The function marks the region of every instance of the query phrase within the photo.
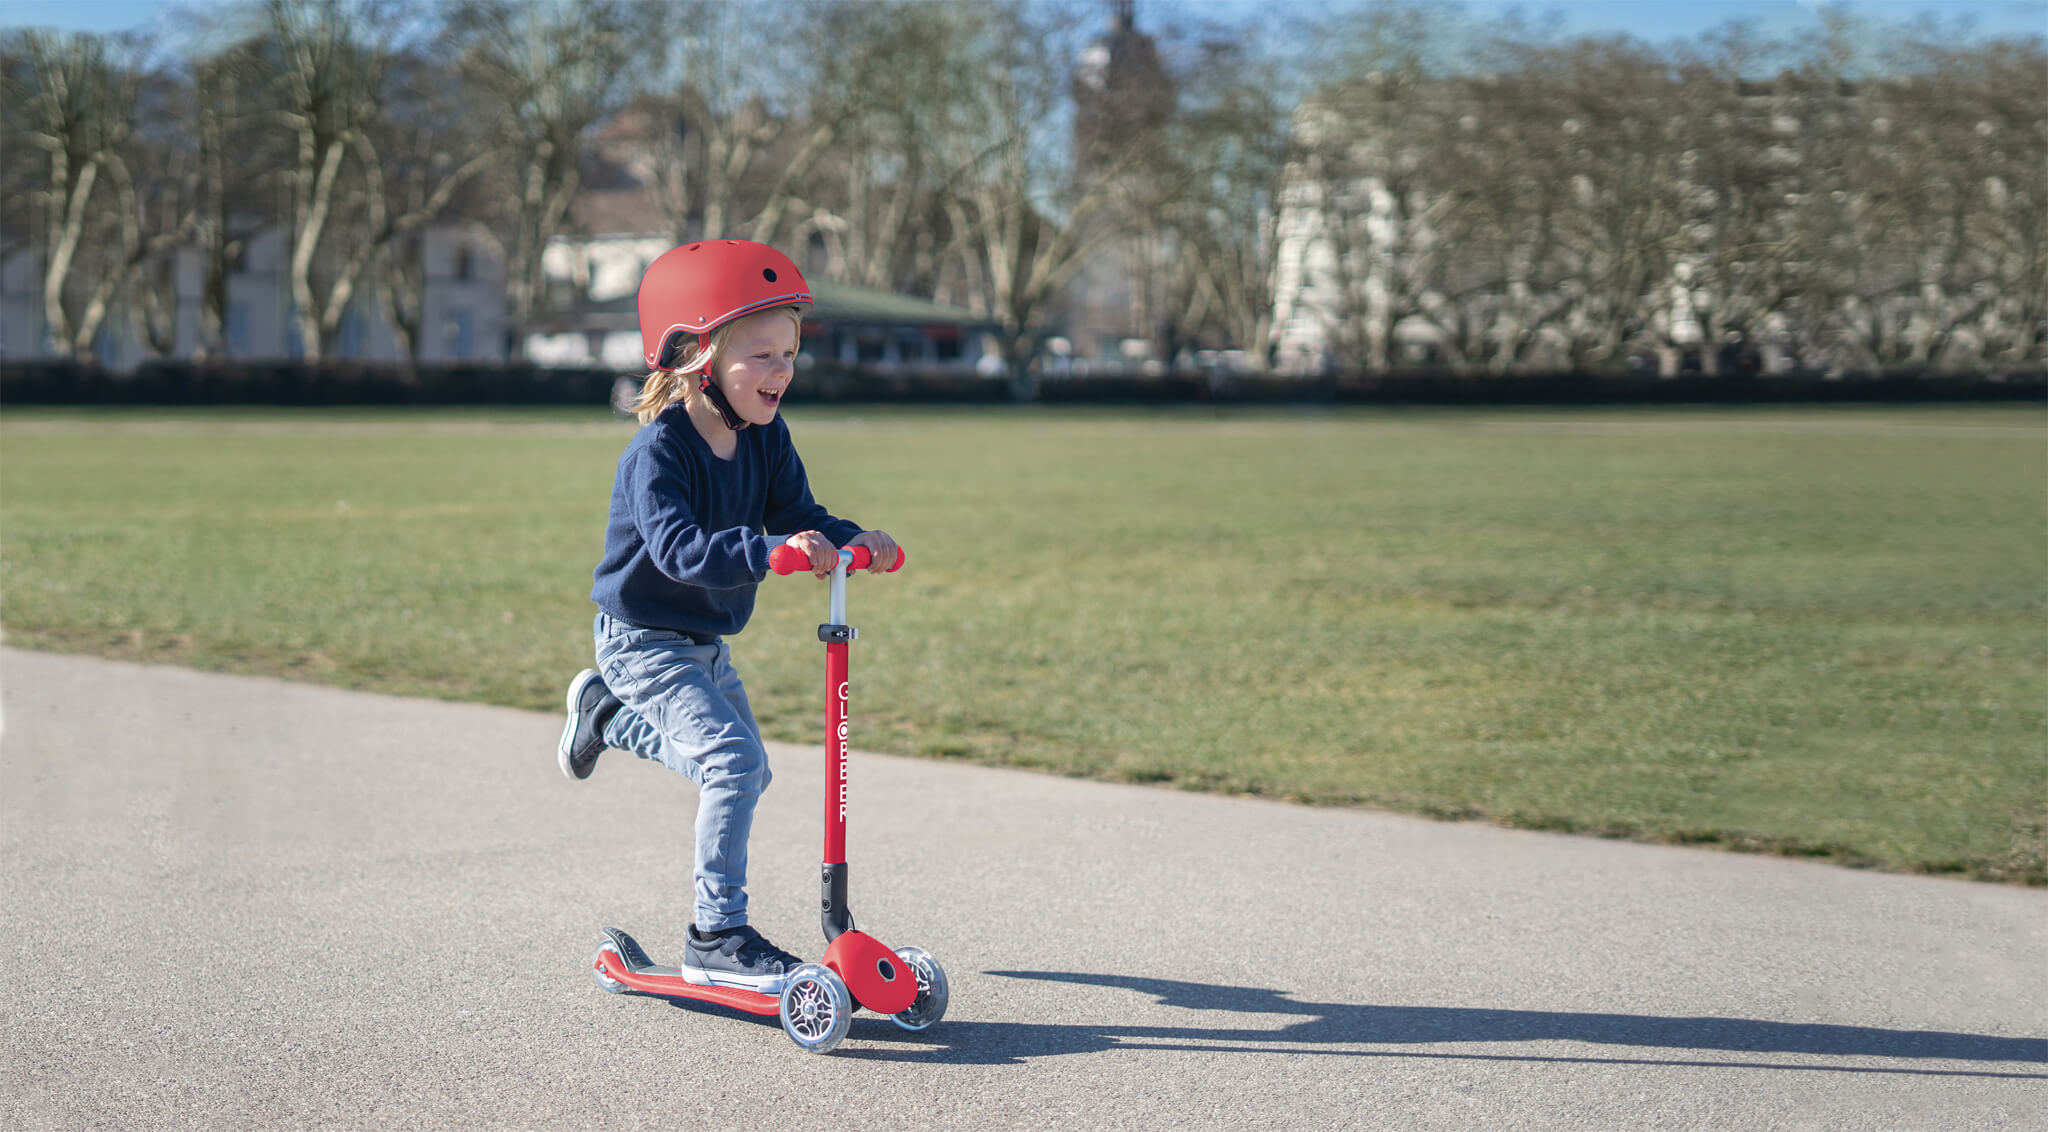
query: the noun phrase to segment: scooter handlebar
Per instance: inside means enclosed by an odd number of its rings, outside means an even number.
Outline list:
[[[783,544],[771,549],[770,561],[771,570],[779,576],[810,570],[811,566],[809,555],[793,545]],[[868,547],[856,546],[841,549],[842,556],[850,556],[849,570],[867,569],[872,560],[872,555]],[[907,553],[899,547],[896,561],[886,572],[894,572],[902,568],[907,561]]]

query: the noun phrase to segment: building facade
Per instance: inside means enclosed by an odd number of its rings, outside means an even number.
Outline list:
[[[506,355],[506,271],[495,242],[467,225],[427,227],[392,253],[406,257],[416,292],[402,298],[414,328],[409,345],[391,315],[385,281],[368,273],[327,344],[326,357],[375,362],[447,363],[503,360]],[[218,334],[217,356],[230,360],[274,360],[306,356],[296,319],[288,274],[289,241],[283,229],[267,228],[245,236],[242,249],[225,276]],[[103,368],[124,373],[153,358],[191,359],[207,352],[202,318],[205,290],[205,259],[199,248],[185,247],[163,258],[159,278],[144,281],[164,294],[164,326],[154,344],[142,325],[143,311],[134,291],[114,303],[94,343],[93,357]],[[51,357],[60,354],[51,340],[43,303],[41,251],[26,247],[0,262],[0,360]]]

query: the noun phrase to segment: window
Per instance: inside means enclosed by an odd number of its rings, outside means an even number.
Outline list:
[[[337,329],[334,352],[337,356],[348,357],[360,356],[363,349],[363,319],[359,305],[352,302],[346,309],[340,325]]]
[[[474,313],[465,309],[450,310],[446,327],[447,339],[446,353],[453,358],[469,358],[474,349]]]
[[[247,301],[233,300],[226,304],[224,334],[228,350],[233,354],[245,355],[249,349],[250,326]]]

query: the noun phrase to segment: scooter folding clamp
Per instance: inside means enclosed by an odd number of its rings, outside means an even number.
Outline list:
[[[818,627],[818,636],[820,641],[826,643],[845,643],[857,639],[858,635],[857,629],[847,625],[823,624]]]

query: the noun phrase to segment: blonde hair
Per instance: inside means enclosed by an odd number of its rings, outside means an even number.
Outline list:
[[[688,402],[698,395],[699,374],[712,367],[734,330],[745,319],[734,319],[714,329],[705,344],[689,344],[672,369],[654,369],[645,376],[641,390],[629,406],[641,425],[651,423],[659,414],[678,402]],[[800,338],[803,316],[797,306],[774,308],[789,316],[796,325]]]

